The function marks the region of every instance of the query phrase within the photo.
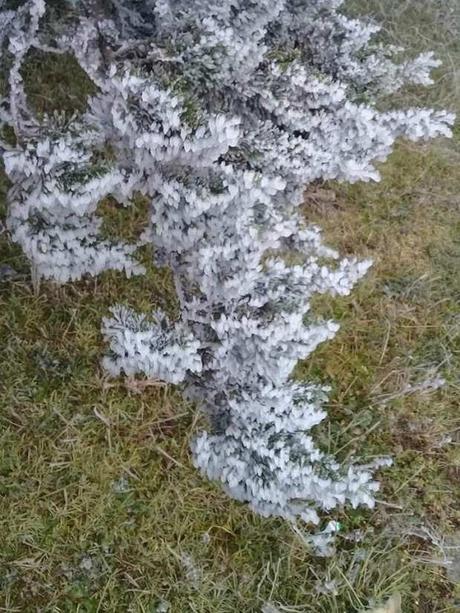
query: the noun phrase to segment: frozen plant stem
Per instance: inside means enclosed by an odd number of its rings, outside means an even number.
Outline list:
[[[379,96],[396,91],[406,83],[426,85],[437,62],[429,53],[399,64],[392,57],[397,51],[374,41],[379,29],[374,23],[346,18],[339,0],[121,0],[92,3],[69,2],[76,20],[52,21],[42,30],[37,24],[46,7],[43,0],[29,0],[19,9],[0,12],[2,49],[11,66],[9,91],[2,101],[1,119],[19,135],[15,146],[4,151],[4,164],[10,181],[8,229],[30,259],[38,276],[64,282],[113,268],[133,275],[144,272],[134,257],[138,244],[154,243],[156,263],[173,269],[181,318],[172,323],[164,313],[137,314],[120,305],[103,325],[110,351],[103,363],[109,373],[183,384],[186,394],[198,402],[209,418],[209,431],[198,435],[192,446],[195,464],[208,478],[220,481],[227,492],[261,514],[318,522],[318,513],[346,503],[372,506],[377,485],[372,472],[386,460],[368,465],[342,465],[316,447],[311,429],[324,419],[325,388],[290,379],[295,364],[337,333],[337,323],[316,319],[309,306],[314,294],[346,295],[367,270],[371,262],[343,258],[323,245],[319,229],[306,224],[299,212],[305,185],[326,180],[379,180],[374,162],[385,160],[398,136],[414,140],[449,134],[453,118],[448,112],[416,109],[381,112],[374,106]],[[72,53],[98,89],[81,116],[37,118],[25,99],[19,70],[31,44]],[[110,194],[128,207],[138,193],[151,201],[150,223],[137,244],[127,245],[102,237],[98,203]]]

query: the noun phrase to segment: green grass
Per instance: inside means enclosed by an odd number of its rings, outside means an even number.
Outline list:
[[[3,234],[0,238],[0,261],[16,270],[15,278],[0,282],[0,612],[153,612],[166,600],[172,613],[247,613],[260,611],[263,604],[272,601],[282,612],[345,613],[365,610],[400,592],[405,613],[459,611],[459,560],[447,570],[437,547],[419,535],[420,526],[430,526],[447,544],[460,543],[459,361],[460,345],[460,180],[459,165],[460,136],[453,141],[420,146],[400,145],[383,169],[381,184],[335,185],[307,193],[305,214],[324,228],[328,242],[344,252],[373,257],[374,269],[348,299],[318,301],[317,309],[336,318],[342,325],[339,335],[298,368],[298,375],[333,385],[328,422],[316,432],[323,445],[343,458],[354,454],[367,458],[384,453],[394,456],[395,465],[383,473],[379,506],[373,511],[347,509],[333,514],[343,527],[334,559],[315,558],[302,540],[303,526],[296,533],[283,521],[259,518],[196,474],[188,452],[189,440],[201,425],[195,411],[173,387],[148,388],[141,394],[132,393],[120,382],[106,382],[98,363],[104,351],[99,322],[116,300],[144,309],[154,305],[174,311],[175,301],[168,270],[150,270],[148,277],[128,280],[115,273],[58,288],[46,282],[34,292],[26,260]],[[427,91],[425,102],[459,108],[458,79],[451,68],[460,61],[458,44],[443,10],[456,4],[420,1],[416,4],[400,3],[397,23],[387,20],[393,36],[413,41],[413,47],[436,48],[449,61],[439,76],[443,87]],[[91,92],[83,79],[75,92],[59,73],[69,71],[68,59],[42,70],[50,74],[64,106]],[[109,221],[119,232],[136,229],[142,209],[110,212]],[[51,109],[55,98],[30,81],[30,91],[42,111]],[[447,381],[439,391],[412,392],[409,388],[438,375]],[[366,4],[391,16],[398,7],[394,0]]]

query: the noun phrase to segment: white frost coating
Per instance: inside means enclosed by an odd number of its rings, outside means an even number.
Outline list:
[[[210,429],[192,442],[194,462],[205,475],[221,482],[227,492],[259,513],[319,522],[319,513],[343,504],[372,506],[378,485],[372,475],[386,460],[369,465],[341,464],[315,446],[313,428],[324,419],[325,388],[290,380],[295,365],[338,331],[336,322],[318,320],[310,310],[311,299],[318,294],[346,295],[365,273],[371,262],[343,258],[323,244],[319,229],[305,223],[299,211],[305,185],[331,179],[351,182],[379,179],[374,163],[386,159],[398,137],[416,140],[449,135],[453,117],[449,112],[417,109],[380,112],[375,105],[379,95],[394,92],[405,84],[430,84],[430,71],[439,64],[430,53],[400,62],[401,50],[375,43],[376,24],[345,17],[341,0],[119,0],[72,2],[74,13],[82,12],[79,23],[56,23],[55,33],[38,25],[45,8],[41,0],[29,0],[20,9],[0,11],[0,43],[11,69],[7,96],[1,101],[0,118],[16,132],[15,144],[2,143],[6,171],[13,184],[9,196],[9,225],[13,238],[21,244],[38,274],[61,282],[113,268],[136,274],[142,270],[133,257],[138,243],[153,242],[157,264],[173,269],[181,320],[172,324],[162,312],[145,317],[119,306],[103,324],[110,351],[103,364],[110,374],[142,375],[174,383],[183,382],[187,395],[197,401],[209,417]],[[80,117],[37,118],[27,103],[19,69],[31,46],[70,52],[99,88]],[[151,200],[149,225],[136,245],[124,245],[102,237],[97,205],[110,194],[128,206],[136,193]]]
[[[197,373],[201,372],[202,367],[201,360],[198,354],[199,343],[187,329],[179,324],[172,327],[167,317],[161,312],[154,313],[155,323],[149,322],[145,316],[136,314],[129,310],[122,307],[112,308],[113,317],[104,319],[103,326],[103,332],[110,345],[110,355],[106,356],[103,361],[104,367],[110,375],[115,376],[123,373],[129,377],[141,373],[149,378],[162,380],[172,383],[180,383],[185,377],[188,371]]]
[[[55,135],[55,137],[29,141],[23,149],[6,151],[3,156],[6,173],[13,182],[9,195],[9,206],[8,227],[14,240],[19,243],[32,263],[37,276],[64,282],[81,278],[83,273],[98,274],[107,269],[124,270],[128,275],[141,273],[144,269],[131,257],[136,247],[102,239],[100,233],[102,221],[96,213],[99,202],[110,195],[124,195],[130,186],[122,171],[96,163],[86,145],[77,137]]]

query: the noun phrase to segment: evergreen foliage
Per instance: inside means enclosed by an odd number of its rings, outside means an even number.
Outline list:
[[[134,252],[144,242],[153,243],[156,263],[173,269],[181,317],[173,323],[162,312],[144,316],[118,306],[102,327],[111,351],[103,363],[110,374],[142,375],[180,384],[208,415],[210,429],[197,437],[192,446],[195,465],[211,479],[219,480],[230,495],[249,504],[258,513],[318,522],[318,512],[346,503],[372,506],[377,485],[372,472],[387,461],[342,466],[317,448],[310,432],[324,417],[325,388],[291,381],[293,366],[338,331],[337,323],[316,319],[309,306],[316,294],[347,295],[371,263],[342,257],[323,244],[319,229],[306,224],[299,211],[305,185],[324,180],[356,181],[379,180],[374,164],[387,158],[397,137],[417,140],[449,135],[453,117],[447,112],[420,108],[380,111],[377,104],[382,95],[393,93],[406,84],[427,85],[436,62],[429,52],[409,61],[397,60],[401,50],[381,44],[376,24],[347,18],[340,0],[146,0],[73,1],[63,15],[41,0],[28,0],[15,9],[0,1],[0,40],[8,70],[8,87],[1,104],[1,120],[15,135],[2,143],[5,168],[11,182],[8,227],[31,261],[35,276],[63,282],[110,269],[142,274]],[[52,53],[72,53],[97,88],[82,115],[39,117],[28,104],[20,69],[33,48]],[[124,244],[103,237],[97,207],[109,194],[127,207],[139,193],[151,201],[150,222],[137,244]]]

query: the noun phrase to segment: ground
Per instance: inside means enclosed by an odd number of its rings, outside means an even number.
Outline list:
[[[0,612],[138,612],[205,613],[296,612],[329,613],[359,612],[380,605],[393,595],[401,595],[403,613],[460,611],[460,522],[460,272],[460,132],[452,140],[417,146],[400,143],[382,171],[380,184],[327,185],[306,191],[305,216],[323,227],[328,243],[345,252],[373,258],[375,265],[349,299],[318,301],[317,309],[341,322],[341,333],[298,367],[296,375],[332,385],[328,421],[316,434],[323,445],[341,457],[354,454],[367,459],[383,454],[394,457],[394,466],[381,473],[382,488],[374,511],[344,509],[331,516],[342,525],[334,558],[316,558],[304,539],[308,526],[294,528],[282,520],[260,518],[199,476],[190,462],[189,440],[200,426],[200,418],[172,386],[149,387],[139,393],[120,382],[104,380],[99,363],[104,350],[99,323],[115,300],[146,309],[151,303],[174,310],[175,303],[168,271],[151,270],[146,278],[127,280],[115,273],[58,288],[47,282],[32,288],[28,264],[4,232],[0,239],[0,591]],[[445,61],[434,88],[404,92],[403,101],[459,109],[460,17],[457,2],[372,0],[365,5],[385,22],[389,35],[413,49],[436,49]],[[89,90],[83,81],[75,92],[75,75],[62,60],[52,62],[36,56],[29,65],[29,87],[38,104],[47,109],[60,96],[68,106],[79,106]],[[134,231],[140,210],[110,212],[112,228]]]

